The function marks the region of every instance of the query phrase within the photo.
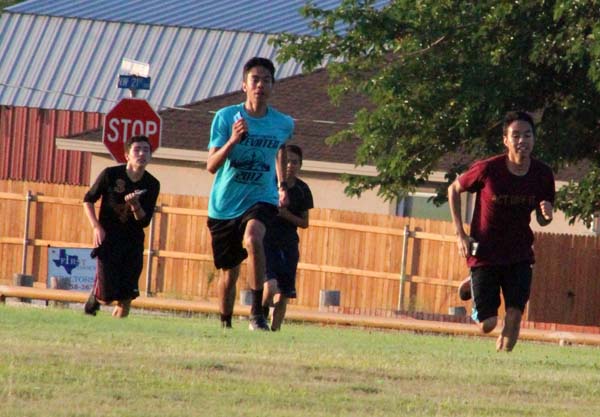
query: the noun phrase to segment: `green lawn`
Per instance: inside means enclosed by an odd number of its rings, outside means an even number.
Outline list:
[[[0,309],[0,417],[57,416],[173,417],[200,416],[478,416],[600,416],[600,352],[599,348],[520,342],[512,354],[495,353],[493,339],[449,337],[295,324],[286,325],[280,333],[254,333],[248,331],[244,321],[236,321],[232,331],[221,330],[217,318],[189,318],[136,314],[125,320],[115,320],[103,311],[94,319],[74,310],[2,305]]]

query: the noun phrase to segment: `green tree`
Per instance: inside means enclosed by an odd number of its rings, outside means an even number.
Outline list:
[[[331,78],[330,93],[334,102],[347,93],[361,94],[369,98],[372,106],[357,113],[355,122],[351,127],[329,139],[332,144],[355,138],[361,139],[355,160],[358,165],[374,165],[378,171],[377,177],[346,176],[348,195],[360,195],[364,190],[376,189],[386,199],[402,196],[424,183],[442,160],[453,161],[446,177],[450,183],[472,160],[503,151],[500,121],[507,110],[522,109],[534,113],[538,122],[535,155],[557,169],[586,159],[592,168],[582,181],[571,183],[559,193],[559,206],[573,222],[578,218],[587,223],[600,208],[600,105],[600,5],[598,1],[558,0],[553,1],[501,0],[464,1],[456,0],[396,0],[381,8],[376,8],[372,0],[343,0],[338,8],[323,11],[309,1],[302,11],[318,34],[314,36],[280,35],[274,41],[280,48],[279,60],[284,61],[295,58],[309,71],[328,59],[327,69]],[[441,185],[436,201],[444,201],[446,185]]]
[[[5,8],[13,5],[19,3],[23,2],[23,0],[0,0],[0,11]]]

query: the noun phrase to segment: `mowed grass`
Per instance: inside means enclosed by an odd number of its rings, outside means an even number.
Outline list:
[[[114,320],[104,310],[96,317],[88,317],[75,310],[2,305],[0,309],[0,417],[51,416],[161,416],[431,416],[600,416],[600,348],[520,342],[512,354],[494,352],[494,339],[450,337],[297,324],[287,324],[280,333],[248,332],[245,321],[235,321],[233,330],[223,331],[215,317],[186,318],[135,313],[127,320]]]

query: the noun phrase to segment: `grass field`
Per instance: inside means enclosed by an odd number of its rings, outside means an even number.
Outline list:
[[[2,305],[0,309],[0,417],[57,416],[138,416],[142,417],[233,416],[584,416],[600,416],[600,352],[599,348],[521,342],[511,354],[494,352],[493,339],[449,337],[296,324],[286,325],[280,333],[249,333],[244,321],[235,321],[233,331],[221,330],[216,318],[189,318],[136,314],[125,320],[115,320],[103,311],[94,319],[74,310]]]

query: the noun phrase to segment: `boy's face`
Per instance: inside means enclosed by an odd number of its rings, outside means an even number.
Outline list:
[[[298,174],[302,165],[299,156],[295,153],[287,150],[287,160],[286,175],[288,178],[293,177],[297,177]]]
[[[515,120],[508,126],[506,135],[504,136],[503,141],[507,148],[509,157],[513,157],[521,160],[524,159],[529,158],[532,152],[534,144],[534,135],[532,127],[527,121],[519,120]]]
[[[132,165],[136,167],[144,167],[150,162],[151,158],[151,149],[150,144],[144,141],[134,142],[125,156],[127,160],[127,165]]]
[[[256,101],[266,101],[270,96],[273,86],[273,79],[270,72],[267,68],[260,66],[255,66],[249,70],[242,84],[242,89],[246,94],[247,98]]]

